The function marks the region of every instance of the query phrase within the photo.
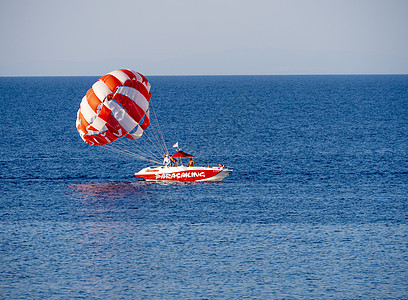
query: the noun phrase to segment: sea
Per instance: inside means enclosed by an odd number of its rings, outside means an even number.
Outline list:
[[[408,75],[295,75],[289,76],[146,76],[151,84],[152,101],[168,150],[177,142],[184,151],[193,154],[197,165],[224,164],[234,172],[222,182],[192,183],[151,183],[138,180],[133,174],[151,163],[84,143],[75,128],[76,115],[82,98],[98,77],[0,77],[1,138],[0,143],[0,299],[408,299]]]

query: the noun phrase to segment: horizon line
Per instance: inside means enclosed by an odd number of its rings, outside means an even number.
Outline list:
[[[408,73],[304,73],[282,74],[150,74],[146,75],[143,72],[143,75],[153,77],[180,77],[187,76],[191,77],[198,76],[242,76],[360,76],[362,75],[367,76],[374,75],[372,76],[385,75],[408,75]],[[104,74],[100,75],[0,75],[0,78],[21,77],[94,77],[103,76]]]

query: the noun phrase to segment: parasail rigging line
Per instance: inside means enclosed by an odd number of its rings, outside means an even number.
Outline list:
[[[127,152],[136,154],[136,155],[155,160],[161,160],[157,156],[152,153],[149,149],[139,149],[136,147],[136,143],[132,143],[131,141],[125,141],[125,139],[119,139],[112,144],[117,146],[127,151]]]
[[[159,154],[160,156],[164,156],[166,154],[162,152],[160,148],[160,143],[159,145],[156,137],[156,142],[152,140],[152,138],[154,139],[155,138],[154,131],[153,132],[152,137],[151,139],[147,131],[147,130],[144,133],[144,134],[146,138],[147,139],[148,139],[150,143]]]
[[[163,151],[164,149],[165,153],[168,153],[168,149],[167,149],[165,141],[163,137],[163,136],[157,116],[152,104],[150,104],[152,112],[153,112],[154,118],[153,118],[156,125],[157,126],[154,126],[157,130],[158,135],[161,142],[162,147],[163,145]]]
[[[146,157],[130,151],[125,149],[124,148],[117,145],[108,144],[104,146],[104,148],[114,152],[121,153],[138,159],[147,161],[159,164],[161,164],[161,162],[157,160],[153,159],[150,159]]]
[[[165,153],[166,153],[161,144],[157,134],[154,129],[152,125],[155,123],[151,123],[150,130],[151,128],[151,134],[150,133],[146,131],[146,138],[148,138],[150,142],[154,145],[155,145],[156,151],[160,153],[162,157]],[[149,136],[151,135],[151,137]]]
[[[130,144],[130,145],[134,150],[139,151],[142,153],[145,153],[146,156],[149,156],[155,159],[159,159],[159,161],[161,157],[160,152],[158,156],[157,153],[154,152],[155,149],[149,149],[149,147],[147,145],[143,146],[137,145],[137,143],[130,141],[124,144]]]
[[[157,133],[155,132],[153,128],[155,126],[151,126],[155,123],[150,123],[150,126],[144,132],[142,138],[147,139],[150,143],[150,145],[154,148],[151,150],[155,150],[158,154],[159,152],[159,156],[163,157],[165,153],[163,147],[161,147],[161,145],[158,136],[157,138]]]
[[[144,156],[149,156],[155,159],[159,159],[160,160],[161,155],[160,151],[158,156],[154,151],[156,149],[150,149],[150,148],[155,146],[153,144],[143,143],[137,143],[133,140],[132,139],[128,140],[123,139],[119,139],[120,143],[128,148],[134,148],[131,150],[134,150],[140,154]],[[145,139],[143,135],[140,139]],[[145,130],[144,135],[146,132]]]

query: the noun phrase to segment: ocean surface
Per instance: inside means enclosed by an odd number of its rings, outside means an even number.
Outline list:
[[[223,163],[235,171],[221,183],[162,184],[139,181],[132,175],[150,163],[84,144],[75,128],[76,115],[81,99],[98,77],[62,77],[0,78],[1,137],[0,142],[0,299],[72,299],[76,298],[115,299],[408,299],[408,75],[348,76],[221,76],[149,77],[154,106],[168,147],[178,141],[183,150],[195,154],[198,165]]]

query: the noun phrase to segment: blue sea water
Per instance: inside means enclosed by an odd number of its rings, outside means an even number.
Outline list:
[[[89,77],[0,78],[0,106],[2,125],[0,150],[0,298],[5,299],[71,298],[186,299],[288,299],[407,299],[408,292],[408,75],[353,76],[215,76],[149,77],[152,87],[152,98],[168,147],[178,141],[185,151],[195,153],[197,164],[224,163],[235,171],[221,183],[165,184],[140,182],[132,174],[149,164],[84,144],[75,129],[76,113],[82,97],[97,78]]]

